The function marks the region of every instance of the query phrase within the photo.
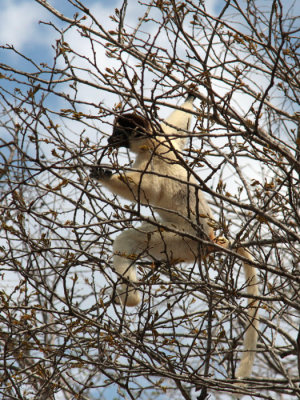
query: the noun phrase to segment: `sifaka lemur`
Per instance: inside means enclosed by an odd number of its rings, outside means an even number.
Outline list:
[[[213,216],[209,206],[193,175],[188,171],[181,159],[181,153],[186,141],[193,109],[193,96],[188,96],[187,100],[166,119],[159,129],[153,128],[148,119],[135,113],[124,113],[117,117],[114,124],[113,132],[108,141],[108,145],[113,148],[126,147],[137,155],[131,170],[113,174],[110,170],[105,169],[98,165],[91,168],[90,177],[97,180],[112,192],[128,200],[149,206],[160,216],[157,220],[161,226],[144,221],[138,228],[127,229],[116,238],[113,245],[114,258],[113,262],[114,270],[118,276],[117,294],[115,301],[127,306],[137,306],[142,299],[138,287],[135,260],[147,258],[168,262],[192,262],[206,255],[220,250],[220,246],[227,249],[230,244],[226,238],[217,238],[212,227]],[[245,330],[244,343],[244,350],[236,375],[240,379],[247,377],[251,374],[255,353],[258,334],[258,302],[255,298],[258,294],[258,281],[251,254],[244,247],[233,250],[244,259],[243,263],[248,294],[254,297],[248,299],[248,325]]]

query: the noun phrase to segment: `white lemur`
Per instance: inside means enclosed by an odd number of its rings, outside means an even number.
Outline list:
[[[112,192],[126,199],[145,205],[149,205],[161,217],[156,221],[163,225],[163,228],[154,223],[145,222],[139,227],[126,230],[115,239],[113,247],[114,255],[114,270],[119,277],[115,302],[130,306],[136,306],[141,299],[137,284],[135,261],[146,257],[167,262],[193,262],[200,257],[219,250],[216,244],[225,248],[229,248],[229,242],[223,238],[216,238],[211,223],[213,219],[212,213],[194,178],[187,170],[181,161],[180,153],[184,145],[192,114],[186,111],[193,110],[193,97],[189,96],[180,109],[175,110],[159,129],[153,128],[147,119],[135,113],[125,113],[116,118],[112,135],[108,141],[109,146],[114,148],[125,147],[137,154],[132,170],[112,174],[110,170],[95,166],[91,168],[90,177],[96,179]],[[253,298],[248,298],[248,321],[244,341],[244,350],[236,377],[241,379],[250,376],[254,359],[258,332],[258,301]],[[243,248],[235,250],[240,256],[248,259],[250,263],[244,262],[244,268],[248,294],[258,296],[258,283],[256,270],[251,263],[252,258],[248,251]],[[207,241],[212,242],[211,246],[207,246]],[[206,241],[206,245],[201,244],[201,240]]]

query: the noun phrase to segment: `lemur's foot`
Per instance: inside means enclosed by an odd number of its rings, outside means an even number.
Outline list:
[[[141,299],[140,294],[137,290],[126,287],[127,288],[118,289],[112,299],[114,303],[120,305],[124,305],[128,307],[132,307],[136,306],[140,303]]]

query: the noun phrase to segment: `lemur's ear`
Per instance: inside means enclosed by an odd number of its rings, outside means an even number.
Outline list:
[[[129,138],[140,138],[149,135],[151,131],[151,127],[149,121],[145,118],[137,114],[133,113],[126,113],[128,114],[123,114],[117,117],[115,121],[112,136],[109,138],[108,143],[110,146],[117,147],[130,147]]]

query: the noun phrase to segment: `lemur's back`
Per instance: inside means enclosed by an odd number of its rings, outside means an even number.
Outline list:
[[[208,237],[211,237],[212,229],[208,223],[212,220],[212,213],[203,194],[193,176],[189,176],[187,171],[175,158],[173,159],[167,157],[163,158],[154,156],[153,163],[153,167],[158,171],[163,171],[163,176],[154,176],[153,181],[154,185],[159,188],[160,196],[150,205],[154,206],[155,210],[160,216],[163,221],[169,222],[173,222],[175,226],[185,226],[187,231],[203,230]]]

